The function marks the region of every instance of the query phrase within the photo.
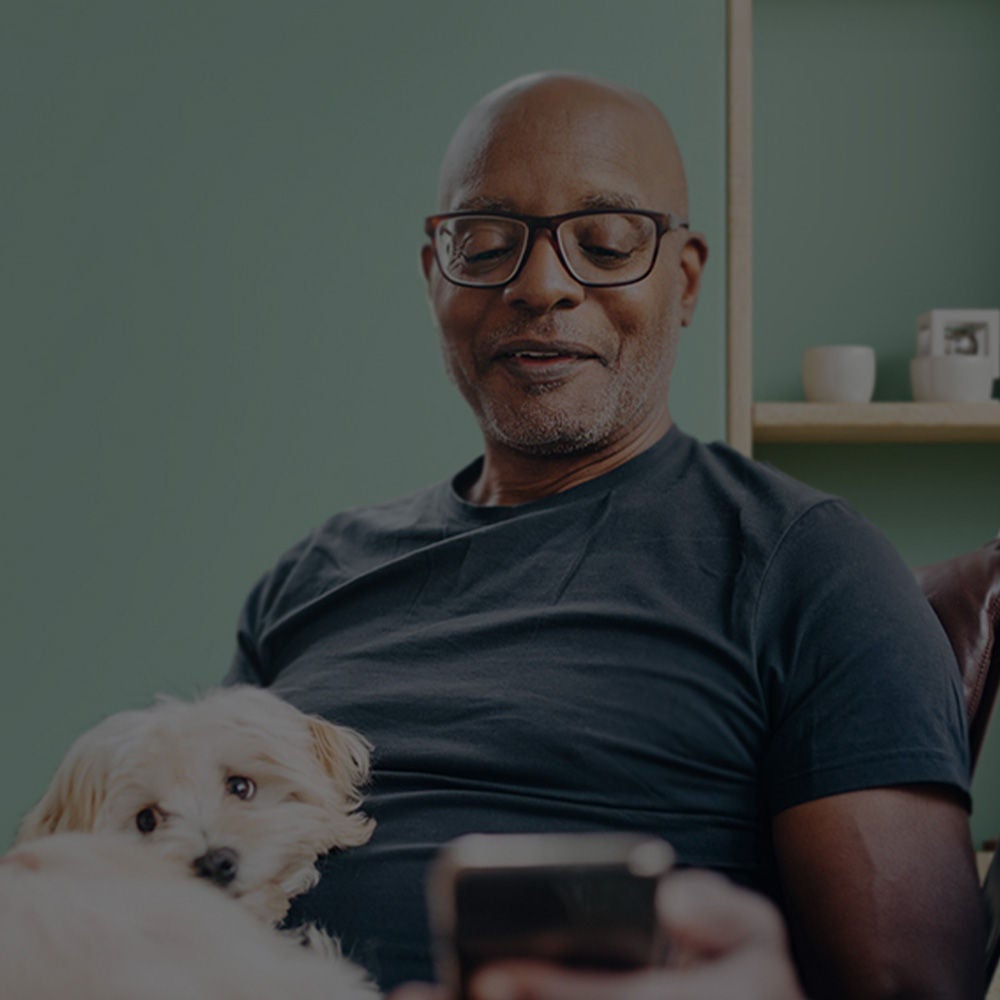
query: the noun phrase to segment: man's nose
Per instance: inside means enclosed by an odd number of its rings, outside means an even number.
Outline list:
[[[527,251],[528,255],[517,277],[504,288],[504,300],[511,306],[540,313],[560,308],[571,308],[581,302],[587,291],[565,268],[556,250],[554,234],[548,231],[540,231]]]

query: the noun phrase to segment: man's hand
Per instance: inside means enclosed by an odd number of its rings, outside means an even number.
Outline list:
[[[566,969],[551,964],[525,961],[497,963],[481,971],[469,987],[472,1000],[731,1000],[803,1000],[789,953],[785,929],[779,913],[765,898],[736,887],[717,875],[699,871],[681,871],[667,877],[660,887],[656,904],[671,945],[672,962],[667,967],[623,974],[586,972]],[[440,988],[412,985],[394,992],[389,1000],[450,1000]]]

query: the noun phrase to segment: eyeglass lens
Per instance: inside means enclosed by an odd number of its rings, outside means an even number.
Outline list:
[[[628,283],[644,277],[651,268],[658,240],[656,224],[650,217],[623,212],[580,215],[561,222],[555,231],[563,262],[574,278],[587,285],[610,285]],[[526,222],[499,216],[459,216],[439,223],[436,234],[439,262],[447,277],[464,284],[499,285],[509,281],[517,270],[526,251],[530,230]]]

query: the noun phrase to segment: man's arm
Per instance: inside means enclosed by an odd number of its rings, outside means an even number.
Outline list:
[[[818,998],[982,998],[984,991],[984,925],[967,815],[956,794],[943,787],[930,785],[872,789],[831,796],[786,809],[773,820],[774,844],[787,903],[788,922],[809,995]]]

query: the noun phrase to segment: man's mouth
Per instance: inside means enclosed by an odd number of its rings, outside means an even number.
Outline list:
[[[504,344],[493,354],[494,360],[507,376],[529,393],[548,391],[571,380],[589,369],[594,362],[602,363],[601,357],[582,344],[563,341],[549,342],[523,341]]]
[[[497,350],[494,356],[496,360],[518,367],[522,367],[531,370],[583,361],[600,360],[597,354],[583,345],[565,342],[548,343],[544,344],[540,343],[515,342],[503,346]]]

